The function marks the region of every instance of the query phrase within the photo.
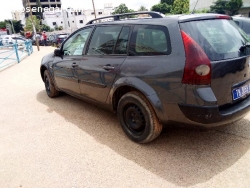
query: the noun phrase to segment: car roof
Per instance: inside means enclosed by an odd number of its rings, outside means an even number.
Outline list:
[[[128,16],[131,14],[124,14],[114,15],[103,17],[101,17],[90,21],[85,25],[90,25],[117,24],[144,24],[163,25],[168,21],[174,21],[183,22],[199,20],[216,19],[231,19],[231,17],[227,15],[216,14],[212,13],[194,14],[187,14],[171,15],[167,16],[158,14],[161,16],[153,17],[146,17],[121,19],[122,15]],[[110,21],[99,22],[100,20],[104,19],[104,20],[109,18],[113,18],[117,20],[108,20]],[[134,14],[141,14],[139,13],[146,14],[151,13],[153,12],[151,11],[149,12],[137,12]],[[94,21],[98,22],[99,23],[93,23]],[[157,13],[158,12],[154,12],[152,13]]]

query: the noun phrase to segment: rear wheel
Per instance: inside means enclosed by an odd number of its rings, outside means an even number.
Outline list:
[[[45,69],[44,74],[44,78],[45,88],[48,96],[52,98],[57,96],[59,95],[59,91],[57,90],[56,89],[54,85],[51,77],[47,69],[46,71]]]
[[[153,108],[146,98],[140,93],[138,92],[130,92],[126,94],[120,99],[120,100],[118,104],[118,117],[120,121],[120,123],[124,131],[129,138],[135,142],[140,143],[147,143],[153,140],[159,136],[162,130],[162,125],[159,121],[155,113]]]

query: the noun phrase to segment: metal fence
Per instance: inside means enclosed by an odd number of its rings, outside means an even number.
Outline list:
[[[0,46],[0,69],[11,65],[14,63],[20,63],[21,60],[33,53],[32,41],[26,41],[22,44],[21,45],[16,43],[14,44],[2,46]]]

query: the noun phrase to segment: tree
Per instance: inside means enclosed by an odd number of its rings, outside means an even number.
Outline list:
[[[48,32],[52,29],[47,25],[43,24],[41,27],[41,30],[44,31]]]
[[[213,12],[221,14],[225,14],[226,12],[225,13],[227,1],[223,0],[217,0],[217,1],[213,3],[215,4],[210,6],[210,11]]]
[[[6,29],[6,24],[7,24],[11,25],[12,30],[13,28],[12,29],[12,24],[16,33],[22,33],[24,31],[23,26],[21,23],[21,21],[13,20],[6,20],[2,22],[0,22],[0,29]]]
[[[33,15],[31,20],[31,17],[28,17],[26,20],[25,32],[26,31],[33,31],[32,18],[33,20],[33,22],[36,29],[36,31],[40,31],[41,29],[40,21],[41,20],[37,19],[37,17]]]
[[[188,13],[189,11],[189,0],[175,0],[173,4],[173,8],[171,13],[176,14],[181,14]]]
[[[165,3],[169,5],[173,5],[174,1],[175,0],[161,0],[160,3],[161,4]]]
[[[117,8],[116,6],[114,12],[110,13],[114,15],[115,14],[121,14],[133,12],[135,11],[131,9],[127,9],[129,8],[124,4],[120,4]]]
[[[148,10],[145,6],[141,6],[138,10],[139,11],[148,11]]]
[[[160,3],[155,5],[150,9],[153,11],[159,12],[163,14],[170,13],[172,9],[172,6],[165,3]]]
[[[230,0],[226,5],[226,7],[228,11],[229,15],[232,15],[230,16],[237,14],[238,14],[238,10],[243,6],[243,4],[242,0]]]
[[[224,0],[218,0],[213,4],[215,5],[210,6],[210,11],[213,12],[221,14],[227,14],[232,16],[233,15],[237,14],[239,9],[243,6],[243,4],[242,0],[232,0],[228,1]]]
[[[207,9],[201,9],[203,10],[197,10],[191,11],[188,13],[209,13],[211,11]]]
[[[15,32],[18,33],[22,33],[24,30],[22,23],[21,25],[21,20],[17,21],[18,20],[12,20]]]
[[[6,29],[6,22],[2,21],[0,21],[0,29]]]

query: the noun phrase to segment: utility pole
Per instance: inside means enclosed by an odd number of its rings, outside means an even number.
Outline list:
[[[40,51],[39,43],[38,40],[36,30],[34,23],[34,21],[32,15],[32,11],[30,3],[30,0],[27,0],[29,8],[30,8],[30,13],[29,11],[30,15],[31,21],[32,22],[33,30],[35,37],[36,40],[37,50]]]
[[[94,0],[92,0],[93,7],[94,11],[95,18],[96,20],[96,12],[94,2]]]

